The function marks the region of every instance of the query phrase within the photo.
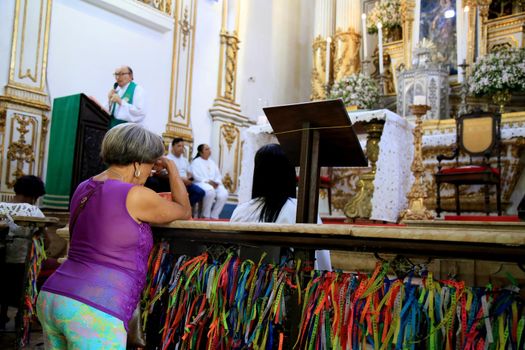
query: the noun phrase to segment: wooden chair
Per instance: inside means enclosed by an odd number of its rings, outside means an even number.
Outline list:
[[[333,178],[332,180],[333,172],[333,167],[321,167],[319,174],[320,174],[319,179],[319,189],[326,189],[327,193],[329,214],[331,217],[332,213],[332,194],[331,189],[333,186]],[[300,176],[296,175],[297,186],[299,183],[299,177]],[[299,172],[299,167],[296,167],[296,174],[300,173]]]
[[[438,171],[435,175],[437,189],[436,198],[436,210],[438,218],[442,210],[441,205],[440,190],[443,183],[453,184],[455,188],[455,197],[456,213],[460,216],[459,186],[464,184],[473,185],[484,185],[485,195],[485,211],[488,216],[490,212],[489,200],[489,186],[496,185],[497,213],[501,216],[501,172],[500,149],[500,115],[486,112],[477,112],[460,116],[456,120],[457,137],[455,148],[452,155],[437,155],[438,165]],[[455,167],[442,168],[441,161],[456,159]],[[459,159],[461,154],[468,156],[468,164],[460,164]],[[491,160],[495,157],[496,167],[492,167]]]

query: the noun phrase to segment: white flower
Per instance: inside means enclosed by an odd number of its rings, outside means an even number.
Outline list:
[[[390,28],[398,26],[401,26],[401,0],[381,0],[375,3],[374,7],[367,15],[367,28],[369,33],[373,33],[377,32],[377,22],[381,22],[384,28]]]
[[[337,82],[335,82],[330,93],[329,98],[341,98],[346,105],[356,105],[360,108],[369,109],[374,108],[377,104],[379,100],[379,89],[375,81],[368,77],[361,74],[354,74],[343,78]]]
[[[490,95],[502,90],[517,91],[525,91],[525,49],[510,49],[494,52],[482,57],[474,64],[472,73],[468,80],[469,92],[477,96]]]

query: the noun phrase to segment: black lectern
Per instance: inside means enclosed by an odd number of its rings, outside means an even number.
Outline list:
[[[300,175],[298,196],[297,223],[316,223],[318,214],[319,167],[324,166],[349,166],[356,167],[369,165],[354,131],[342,100],[333,100],[269,107],[263,109],[283,149],[293,164],[300,167]]]

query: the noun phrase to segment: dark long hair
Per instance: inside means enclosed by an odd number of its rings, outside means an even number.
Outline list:
[[[195,159],[201,156],[202,151],[204,147],[207,144],[202,144],[198,145],[197,149],[197,153],[193,159]]]
[[[296,176],[295,171],[279,144],[270,144],[260,148],[255,155],[255,160],[252,191],[252,199],[258,198],[262,207],[259,219],[262,222],[275,222],[283,206],[289,198],[296,198]]]

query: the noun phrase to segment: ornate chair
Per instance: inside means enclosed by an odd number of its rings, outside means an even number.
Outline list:
[[[437,187],[436,200],[436,210],[438,218],[442,210],[441,205],[440,191],[442,183],[448,183],[454,185],[455,189],[456,214],[460,216],[459,186],[464,184],[473,185],[484,185],[485,195],[485,210],[488,216],[490,212],[489,201],[489,186],[496,185],[497,213],[501,216],[501,183],[500,140],[500,115],[486,112],[476,112],[459,116],[456,121],[457,138],[455,148],[451,156],[441,155],[437,156],[438,164],[438,172],[434,175]],[[454,167],[442,168],[442,160],[456,160]],[[467,164],[459,161],[460,154],[467,156],[468,160]],[[492,160],[495,156],[496,160]]]

